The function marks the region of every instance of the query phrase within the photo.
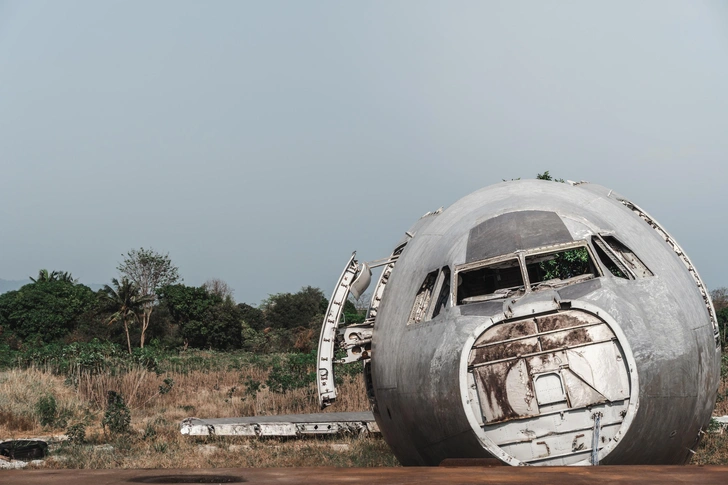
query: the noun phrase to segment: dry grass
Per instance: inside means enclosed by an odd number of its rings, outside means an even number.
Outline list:
[[[67,420],[80,419],[86,414],[87,405],[77,394],[73,388],[64,385],[64,378],[36,369],[28,369],[24,370],[14,369],[8,371],[0,372],[0,439],[14,438],[43,432],[38,414],[36,410],[36,406],[40,398],[51,395],[55,398],[59,416]]]
[[[703,437],[690,463],[697,465],[728,465],[728,430],[721,433],[715,432],[706,433]]]
[[[253,367],[242,371],[225,371],[204,373],[199,371],[181,375],[168,375],[174,379],[174,386],[169,393],[159,398],[154,408],[167,407],[167,416],[178,419],[191,416],[209,418],[240,416],[252,416],[320,412],[314,387],[291,390],[285,393],[274,393],[265,388],[254,394],[246,393],[245,382],[250,379],[260,382],[265,382],[267,372]],[[340,388],[342,398],[331,411],[361,411],[369,408],[364,389],[363,378],[359,376],[354,380],[345,379]]]
[[[117,467],[172,468],[238,466],[244,467],[299,466],[396,466],[397,462],[381,438],[355,436],[298,440],[256,439],[237,437],[198,438],[180,435],[179,426],[181,419],[194,416],[206,418],[319,412],[314,386],[281,393],[272,392],[263,385],[256,393],[245,383],[266,381],[269,370],[251,364],[238,369],[155,373],[139,368],[120,373],[82,374],[67,380],[48,371],[36,369],[15,369],[0,373],[0,439],[14,439],[63,433],[68,425],[86,424],[86,442],[82,444],[65,443],[56,447],[44,466],[55,468],[113,468]],[[120,391],[131,411],[132,434],[113,435],[101,427],[108,390]],[[362,376],[344,379],[340,387],[340,400],[327,411],[359,411],[368,409]],[[55,397],[59,411],[66,418],[54,426],[41,427],[36,405],[39,399],[47,394]],[[159,394],[165,379],[172,379],[174,384],[168,392]]]
[[[157,435],[145,439],[141,434],[130,437],[112,440],[109,446],[61,447],[45,465],[50,468],[195,468],[230,467],[336,466],[341,467],[364,466],[398,466],[397,462],[382,439],[373,437],[339,437],[335,439],[315,438],[299,440],[267,439],[248,439],[237,437],[222,437],[206,439],[194,438],[180,435],[178,429],[161,424],[156,426]]]
[[[728,375],[723,375],[720,382],[718,392],[718,400],[715,407],[714,414],[720,416],[728,415]]]
[[[122,394],[125,398],[127,405],[131,408],[141,408],[151,405],[159,395],[158,388],[159,384],[154,384],[158,380],[156,374],[143,369],[133,369],[120,375],[81,373],[78,379],[78,393],[79,397],[100,409],[105,406],[108,392],[113,390]]]

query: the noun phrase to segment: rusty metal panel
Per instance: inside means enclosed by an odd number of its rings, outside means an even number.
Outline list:
[[[576,463],[588,459],[595,451],[591,444],[594,438],[598,450],[613,442],[624,419],[630,396],[629,378],[616,336],[607,323],[590,313],[575,308],[491,326],[475,339],[467,362],[477,390],[475,398],[479,403],[482,420],[479,424],[491,440],[510,455],[525,463],[560,465]]]
[[[534,391],[525,360],[520,359],[514,362],[502,362],[480,367],[475,370],[476,383],[483,413],[487,422],[495,422],[522,417],[531,416],[538,413],[538,409],[534,401]]]

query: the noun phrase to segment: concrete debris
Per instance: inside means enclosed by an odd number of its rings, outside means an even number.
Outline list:
[[[28,463],[24,461],[18,460],[14,460],[10,461],[0,460],[0,469],[21,469],[27,467]]]
[[[33,460],[28,462],[20,460],[10,460],[0,459],[0,469],[21,469],[25,468],[29,466],[34,467],[40,466],[44,464],[44,460]]]

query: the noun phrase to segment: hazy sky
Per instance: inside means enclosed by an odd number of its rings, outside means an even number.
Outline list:
[[[728,180],[728,2],[476,2],[152,1],[0,1],[0,279],[23,279],[43,268],[69,271],[85,283],[109,283],[123,252],[142,246],[169,253],[188,285],[199,285],[214,276],[234,287],[236,300],[257,304],[269,294],[318,285],[328,294],[352,250],[366,260],[387,256],[406,228],[422,215],[489,184],[549,170],[556,176],[599,183],[627,196],[655,216],[685,248],[709,287],[728,286],[726,195]]]

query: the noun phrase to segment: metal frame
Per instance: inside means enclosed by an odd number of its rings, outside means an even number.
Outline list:
[[[349,293],[349,288],[358,273],[358,264],[355,258],[357,253],[355,251],[350,258],[335,287],[329,303],[321,332],[317,354],[317,385],[319,405],[322,409],[332,404],[337,397],[337,393],[333,368],[335,347],[337,338],[337,332],[343,308]]]
[[[528,257],[541,254],[545,254],[583,247],[587,249],[593,266],[597,273],[593,278],[598,278],[604,276],[599,260],[595,255],[592,247],[587,239],[583,239],[575,241],[537,248],[525,251],[521,250],[503,255],[476,262],[463,264],[455,266],[452,272],[451,291],[451,302],[457,302],[457,285],[452,283],[457,282],[457,278],[460,272],[476,270],[500,262],[516,259],[518,260],[524,285],[524,295],[532,292],[530,280],[525,260]]]

